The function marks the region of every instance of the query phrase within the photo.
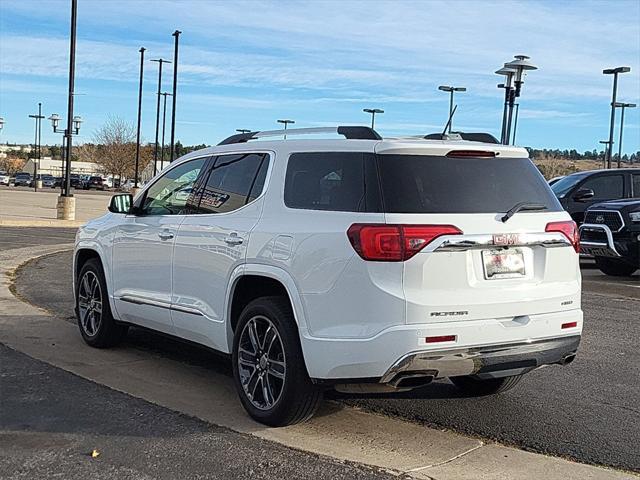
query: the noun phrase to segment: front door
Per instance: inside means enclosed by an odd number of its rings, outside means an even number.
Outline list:
[[[172,318],[177,335],[222,351],[227,351],[225,314],[226,295],[231,274],[236,267],[244,262],[250,233],[261,215],[262,201],[261,197],[269,162],[268,154],[261,153],[247,153],[236,155],[222,155],[211,161],[208,174],[202,181],[201,197],[196,214],[186,216],[179,229],[174,249],[173,278]]]
[[[174,333],[170,314],[172,279],[171,265],[175,238],[179,227],[185,217],[185,210],[189,205],[195,183],[206,160],[202,158],[185,162],[167,170],[143,194],[134,207],[135,215],[128,215],[123,224],[118,227],[113,244],[113,288],[116,310],[121,320],[168,333]]]

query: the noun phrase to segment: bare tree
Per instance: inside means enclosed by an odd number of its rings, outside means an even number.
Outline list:
[[[134,177],[135,159],[136,142],[135,144],[136,131],[133,125],[118,117],[109,117],[106,123],[93,133],[93,144],[84,153],[92,157],[95,162],[100,165],[106,174],[110,174],[121,179]]]

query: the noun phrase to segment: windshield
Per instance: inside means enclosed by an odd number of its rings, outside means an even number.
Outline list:
[[[534,203],[546,207],[546,211],[560,211],[561,207],[546,182],[533,163],[528,158],[454,158],[418,155],[378,155],[378,161],[385,213],[485,213],[506,212],[519,202]]]
[[[555,195],[559,198],[564,198],[567,193],[572,190],[575,185],[585,177],[585,175],[581,174],[574,175],[570,175],[559,180],[551,186],[551,188]]]

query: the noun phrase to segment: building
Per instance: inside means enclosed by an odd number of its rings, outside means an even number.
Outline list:
[[[53,159],[50,157],[44,157],[39,160],[38,173],[43,174],[48,174],[59,177],[63,175],[63,160]],[[71,173],[75,174],[90,175],[99,175],[101,172],[101,168],[98,164],[91,162],[71,161]],[[34,170],[34,161],[38,160],[29,158],[22,170],[29,173],[33,174]]]
[[[0,158],[6,158],[10,154],[31,153],[33,149],[30,145],[16,145],[4,144],[0,146]]]

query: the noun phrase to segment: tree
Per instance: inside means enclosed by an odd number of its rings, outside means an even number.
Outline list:
[[[15,158],[17,157],[10,158],[6,157],[4,158],[0,158],[0,170],[5,171],[10,175],[14,175],[19,172],[21,172],[24,167],[26,160],[22,158]]]
[[[133,177],[135,168],[136,136],[136,131],[133,125],[118,117],[109,117],[106,123],[93,133],[93,143],[82,147],[77,151],[78,157],[87,160],[92,159],[102,168],[105,173],[121,179]]]

